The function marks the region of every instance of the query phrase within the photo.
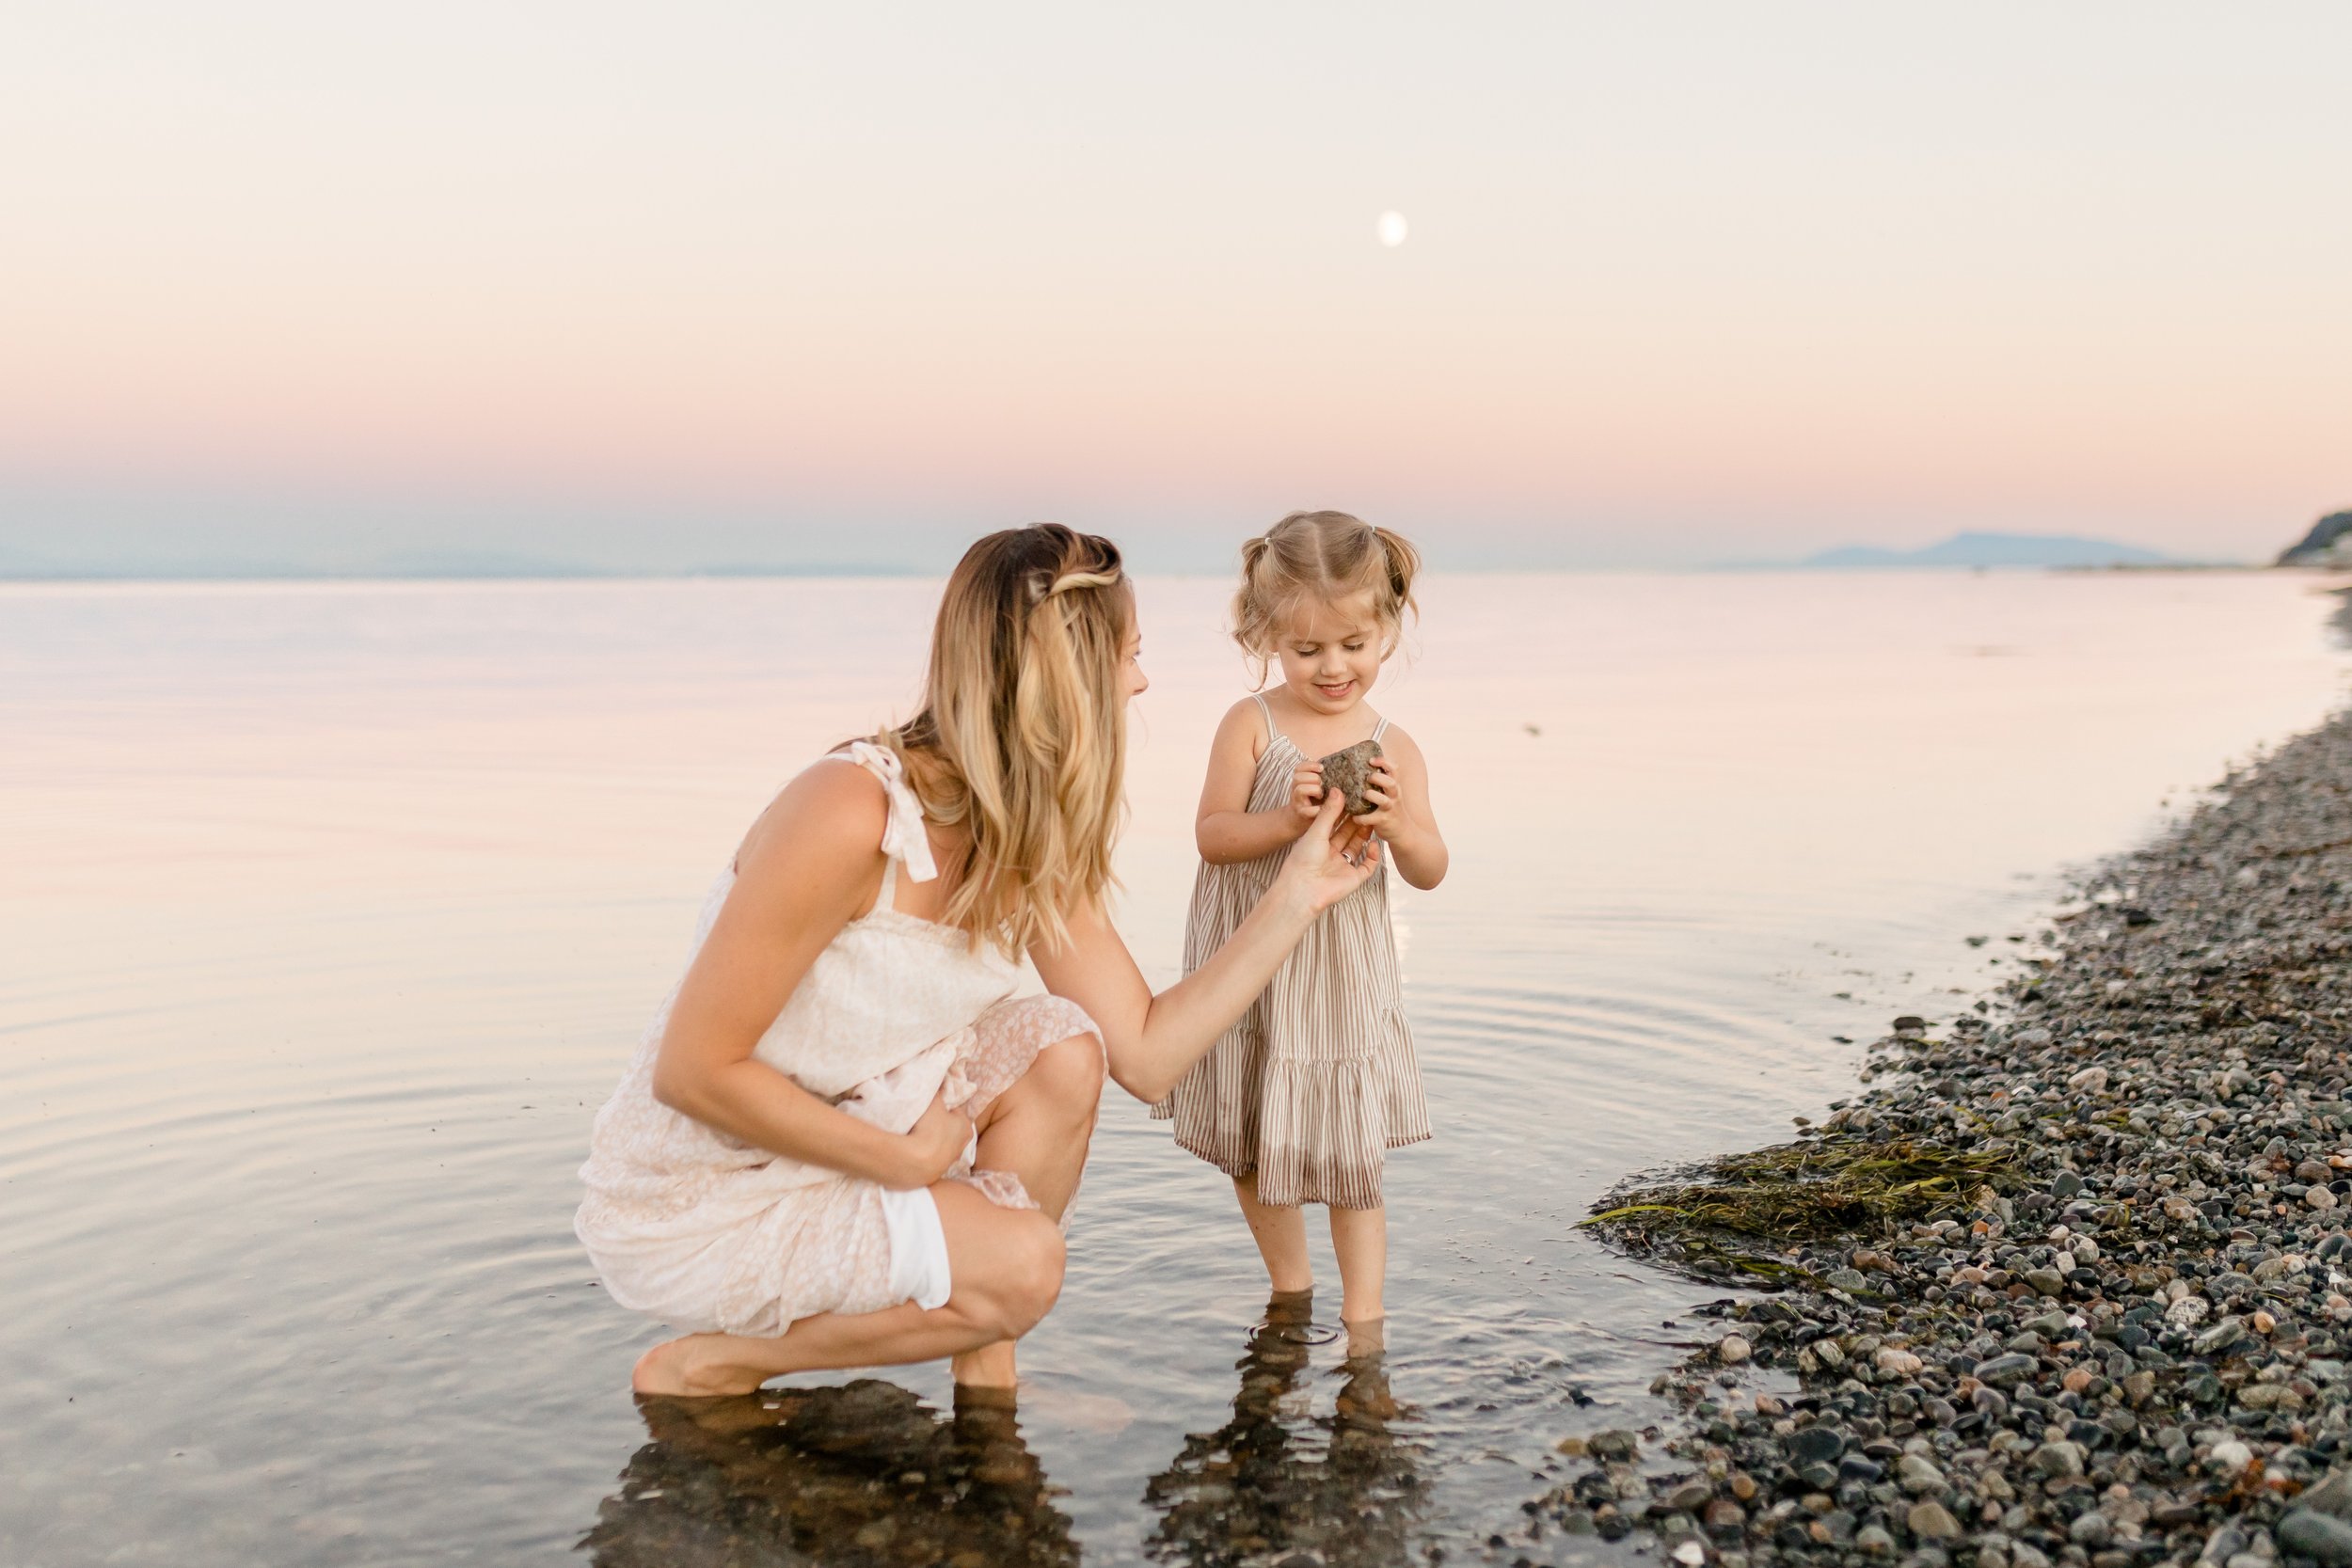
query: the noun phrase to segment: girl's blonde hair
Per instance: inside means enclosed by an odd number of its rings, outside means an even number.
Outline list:
[[[1290,514],[1242,548],[1243,581],[1232,605],[1233,637],[1263,672],[1286,618],[1304,600],[1333,601],[1370,592],[1375,615],[1387,634],[1381,657],[1390,657],[1402,639],[1406,614],[1419,615],[1412,590],[1422,564],[1418,550],[1400,535],[1341,512],[1325,510]]]
[[[1117,546],[1058,525],[1039,525],[990,534],[970,546],[949,579],[938,611],[923,702],[914,719],[878,737],[900,754],[932,820],[967,827],[967,845],[955,865],[944,922],[1013,958],[1033,947],[1057,948],[1067,936],[1065,915],[1098,898],[1112,880],[1109,859],[1123,810],[1125,687],[1120,669],[1135,606]]]

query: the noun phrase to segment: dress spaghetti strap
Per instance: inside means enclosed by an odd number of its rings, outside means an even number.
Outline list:
[[[1269,706],[1263,693],[1254,691],[1249,694],[1260,708],[1265,725],[1266,738],[1269,744],[1280,736]]]

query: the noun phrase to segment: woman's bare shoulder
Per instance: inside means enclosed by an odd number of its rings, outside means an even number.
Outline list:
[[[772,799],[746,835],[737,858],[739,875],[788,855],[803,871],[838,863],[842,867],[863,869],[881,855],[880,845],[888,812],[887,794],[881,781],[869,770],[836,752],[803,769]]]

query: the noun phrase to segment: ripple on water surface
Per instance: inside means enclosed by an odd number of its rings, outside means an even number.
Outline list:
[[[1574,1227],[1619,1175],[1760,1140],[1846,1091],[1860,1040],[1898,1011],[1947,1012],[2005,970],[1961,936],[2026,930],[2056,868],[2146,831],[2155,800],[2323,711],[2340,682],[2317,602],[2286,579],[1433,579],[1420,663],[1378,698],[1429,752],[1456,866],[1445,888],[1399,899],[1409,1000],[1439,1136],[1392,1157],[1390,1324],[1378,1357],[1338,1332],[1336,1290],[1274,1322],[1227,1183],[1122,1100],[1105,1107],[1059,1308],[1025,1347],[1022,1408],[954,1405],[940,1370],[818,1380],[695,1409],[629,1401],[625,1371],[657,1331],[603,1301],[568,1230],[587,1123],[678,963],[703,887],[779,776],[904,705],[932,593],[922,583],[722,583],[11,590],[0,624],[0,1224],[16,1265],[1,1338],[22,1396],[1,1444],[0,1560],[208,1564],[406,1561],[637,1563],[1266,1561],[1307,1548],[1336,1563],[1529,1546],[1519,1504],[1545,1488],[1560,1435],[1649,1419],[1648,1381],[1678,1354],[1696,1289],[1633,1268]],[[1138,727],[1121,921],[1148,970],[1168,976],[1180,945],[1200,742],[1243,684],[1216,627],[1222,584],[1151,581],[1142,590],[1155,679]]]

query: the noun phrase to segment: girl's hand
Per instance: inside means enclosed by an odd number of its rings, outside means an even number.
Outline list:
[[[915,1123],[902,1137],[905,1145],[899,1180],[885,1180],[882,1184],[894,1190],[912,1190],[929,1186],[944,1178],[961,1158],[971,1140],[975,1125],[964,1112],[947,1107],[944,1085]]]
[[[1400,828],[1409,836],[1414,825],[1406,810],[1403,786],[1385,755],[1376,756],[1367,775],[1365,797],[1374,806],[1373,810],[1353,819],[1387,839],[1394,840]]]
[[[1324,797],[1321,762],[1304,762],[1295,768],[1289,803],[1298,830],[1304,832],[1318,815]]]
[[[1306,901],[1310,914],[1319,914],[1363,885],[1381,866],[1381,847],[1360,817],[1343,821],[1344,796],[1328,792],[1315,816],[1290,851],[1280,875]]]

